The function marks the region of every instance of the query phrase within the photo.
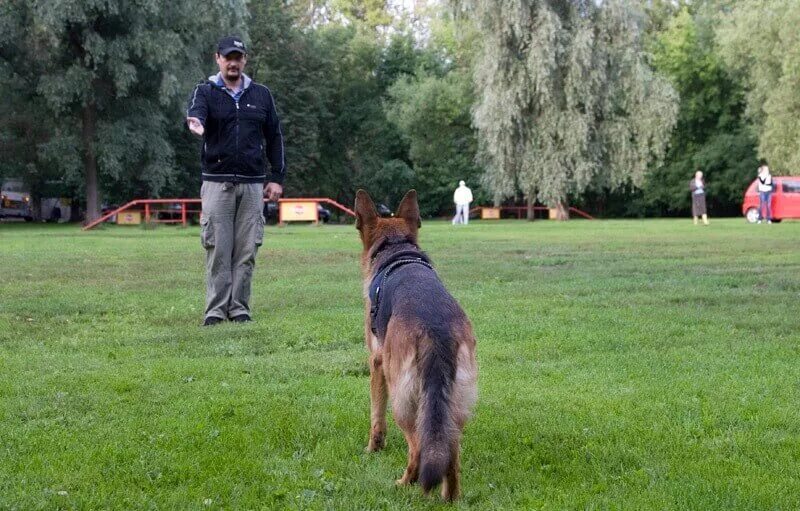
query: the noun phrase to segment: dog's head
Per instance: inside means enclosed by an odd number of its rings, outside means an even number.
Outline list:
[[[412,189],[405,194],[398,207],[395,217],[391,218],[381,218],[378,214],[374,202],[366,191],[359,189],[356,194],[355,207],[356,227],[359,231],[365,254],[377,242],[385,238],[397,236],[404,237],[416,244],[418,230],[421,226],[421,222],[416,191]]]

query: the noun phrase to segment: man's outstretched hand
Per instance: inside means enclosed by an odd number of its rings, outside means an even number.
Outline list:
[[[198,136],[202,136],[204,133],[204,127],[198,118],[194,117],[188,117],[187,120],[188,126],[191,132]]]
[[[264,197],[268,200],[273,202],[278,200],[282,194],[283,189],[281,185],[276,183],[271,182],[266,184],[264,188]]]

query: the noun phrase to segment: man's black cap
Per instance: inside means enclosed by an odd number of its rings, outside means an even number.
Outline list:
[[[218,44],[218,53],[224,57],[233,52],[238,52],[244,54],[248,53],[244,44],[241,38],[234,36],[226,36],[221,39]]]

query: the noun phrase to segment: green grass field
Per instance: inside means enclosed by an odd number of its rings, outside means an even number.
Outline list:
[[[405,467],[406,444],[392,421],[386,451],[366,455],[369,403],[357,232],[352,226],[270,228],[259,256],[253,292],[254,323],[201,328],[205,275],[198,229],[111,227],[83,234],[74,226],[0,225],[0,509],[432,509],[453,507],[422,496],[417,487],[396,489],[393,484]],[[753,226],[732,218],[696,228],[687,220],[474,223],[463,229],[441,222],[424,223],[420,238],[446,284],[471,317],[478,339],[479,401],[462,443],[462,509],[800,509],[800,222]]]

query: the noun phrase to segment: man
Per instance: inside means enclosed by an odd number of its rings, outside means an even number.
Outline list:
[[[272,95],[268,88],[254,82],[243,72],[247,59],[247,50],[239,37],[224,37],[219,42],[215,56],[220,72],[196,86],[191,95],[187,112],[187,122],[191,132],[204,138],[201,152],[202,186],[201,241],[206,251],[207,291],[204,326],[215,325],[227,319],[236,322],[251,322],[250,296],[252,275],[257,251],[263,240],[264,222],[262,214],[262,197],[275,202],[281,195],[285,176],[284,145],[280,122]],[[265,151],[271,167],[269,174],[265,165]]]
[[[772,224],[771,215],[771,198],[773,190],[773,180],[767,165],[763,165],[759,167],[758,181],[759,203],[759,218],[757,223],[761,223],[764,218],[763,211],[765,207],[766,210],[766,219],[768,224]]]
[[[451,221],[454,226],[458,223],[464,224],[468,224],[469,216],[469,204],[472,202],[473,198],[471,190],[465,185],[465,181],[461,180],[459,183],[459,187],[454,191],[454,202],[456,206],[456,214]]]

